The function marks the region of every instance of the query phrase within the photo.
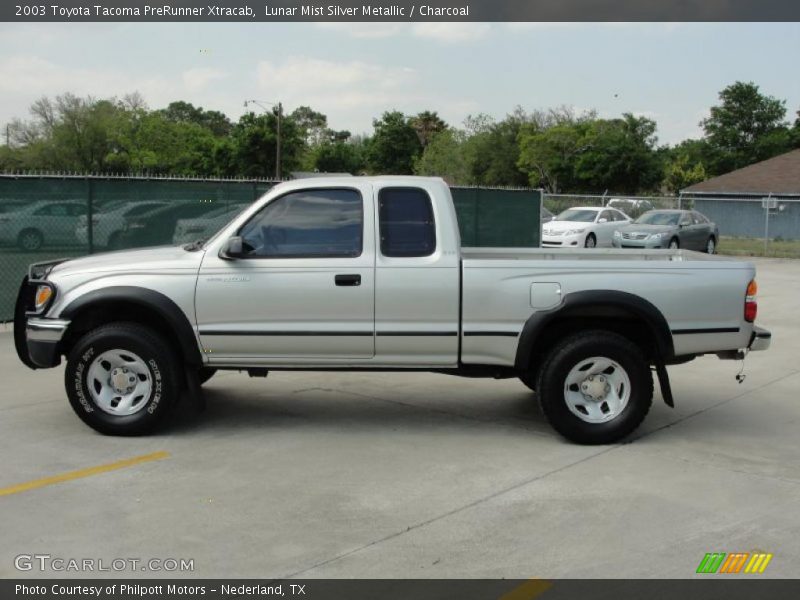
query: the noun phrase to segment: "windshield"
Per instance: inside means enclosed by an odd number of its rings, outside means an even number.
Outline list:
[[[594,210],[582,209],[568,209],[559,214],[555,220],[562,221],[590,222],[594,222],[597,212]]]
[[[660,225],[667,225],[674,226],[678,224],[680,217],[680,213],[664,212],[649,212],[640,216],[635,222],[637,224]]]

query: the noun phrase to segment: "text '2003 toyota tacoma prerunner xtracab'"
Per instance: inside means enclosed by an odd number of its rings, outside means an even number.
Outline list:
[[[755,269],[751,264],[680,250],[462,249],[451,194],[441,179],[408,177],[341,178],[292,181],[275,187],[207,241],[183,246],[126,251],[33,265],[20,290],[15,318],[15,341],[20,359],[31,368],[55,367],[66,356],[66,391],[74,411],[90,426],[106,434],[143,434],[162,423],[183,390],[201,405],[200,385],[220,369],[246,370],[263,376],[269,370],[423,370],[474,377],[518,377],[536,393],[544,413],[557,432],[579,443],[609,443],[628,435],[642,422],[652,403],[654,369],[666,404],[673,405],[666,367],[708,353],[731,359],[770,346],[770,333],[752,325],[756,315]]]

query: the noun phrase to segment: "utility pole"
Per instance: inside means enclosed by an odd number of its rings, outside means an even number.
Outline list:
[[[282,173],[281,162],[281,131],[283,115],[282,102],[277,102],[276,152],[275,178],[280,181]],[[266,103],[271,102],[264,100],[245,100],[244,103],[245,108],[250,104],[254,104],[260,107],[265,113],[274,110],[267,107]]]
[[[282,106],[281,102],[278,102],[277,123],[276,158],[276,179],[281,180],[282,173],[281,172],[281,135],[282,113]]]

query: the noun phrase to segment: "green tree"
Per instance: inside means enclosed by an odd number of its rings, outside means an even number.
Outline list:
[[[259,115],[251,112],[243,115],[233,128],[231,136],[234,143],[234,162],[237,173],[242,176],[271,178],[275,175],[277,139],[277,112],[273,111]],[[291,117],[284,117],[281,121],[281,164],[283,177],[300,167],[306,145],[303,131]]]
[[[669,192],[677,195],[682,190],[696,183],[703,181],[707,178],[706,172],[702,162],[692,162],[687,154],[679,154],[671,159],[666,166],[664,180],[664,185]]]
[[[576,123],[562,123],[543,130],[537,127],[528,127],[521,131],[519,138],[520,150],[518,166],[528,174],[529,184],[534,187],[541,187],[551,193],[556,193],[566,190],[574,190],[576,185],[575,165],[578,155],[587,149],[584,126]]]
[[[589,124],[584,139],[586,149],[577,156],[575,167],[575,176],[585,190],[607,190],[619,193],[633,194],[657,189],[663,177],[663,165],[660,154],[657,150],[656,123],[645,117],[639,117],[626,113],[622,118],[609,120],[599,119]]]
[[[414,161],[420,155],[422,148],[416,132],[402,112],[396,111],[384,112],[382,117],[373,121],[374,133],[367,147],[367,165],[370,171],[377,174],[412,174]]]
[[[314,169],[318,172],[359,174],[365,169],[365,158],[362,144],[355,143],[344,140],[325,140],[311,151],[314,158]]]
[[[706,139],[711,149],[711,162],[708,166],[711,175],[718,175],[766,159],[791,149],[792,141],[788,126],[784,120],[786,115],[785,102],[776,98],[762,94],[756,84],[737,81],[724,89],[719,94],[720,104],[712,107],[709,116],[700,123],[704,130]]]
[[[416,132],[420,143],[423,149],[427,147],[434,137],[434,136],[448,128],[447,123],[439,117],[437,112],[423,111],[411,118],[409,122]]]
[[[447,128],[433,136],[426,146],[423,153],[416,161],[414,167],[414,173],[418,175],[443,177],[450,185],[468,185],[472,183],[469,163],[465,151],[465,145],[467,137],[466,132],[452,128]]]
[[[224,137],[231,133],[232,124],[228,117],[219,111],[205,110],[201,107],[196,107],[192,104],[184,101],[176,101],[170,103],[162,112],[165,118],[169,121],[177,123],[191,123],[199,125],[209,130],[217,137]]]
[[[471,178],[476,185],[495,186],[524,186],[528,184],[528,176],[518,166],[520,151],[518,137],[523,127],[529,120],[528,116],[518,107],[515,111],[508,115],[501,122],[493,123],[480,119],[468,125],[477,132],[467,140],[465,150],[471,173]]]

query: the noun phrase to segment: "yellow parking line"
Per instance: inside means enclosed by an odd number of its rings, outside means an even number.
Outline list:
[[[532,578],[502,596],[499,600],[532,600],[546,591],[553,585],[550,581],[536,578]]]
[[[5,496],[15,494],[50,485],[87,477],[133,466],[147,462],[168,458],[170,453],[163,451],[153,453],[122,460],[115,462],[68,472],[61,474],[34,480],[4,488],[0,488],[0,496]]]

